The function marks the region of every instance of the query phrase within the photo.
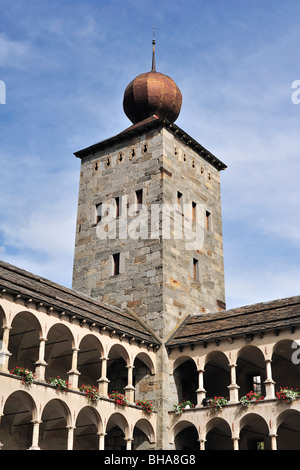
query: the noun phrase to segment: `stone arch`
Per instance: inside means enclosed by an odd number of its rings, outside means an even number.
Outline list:
[[[47,340],[45,350],[45,360],[47,364],[46,373],[46,380],[49,380],[49,378],[59,376],[64,379],[67,379],[67,372],[71,369],[72,361],[72,350],[74,346],[74,338],[72,332],[65,324],[56,323],[48,330]]]
[[[79,386],[86,384],[97,386],[97,382],[101,376],[101,358],[103,355],[103,346],[100,341],[96,336],[91,334],[86,334],[81,340],[79,345],[78,360],[77,368],[80,374],[79,379]]]
[[[186,400],[190,401],[194,404],[197,404],[197,396],[196,391],[198,388],[198,377],[197,366],[195,360],[189,356],[181,356],[176,359],[173,366],[173,374],[175,385],[177,397],[179,403]]]
[[[199,450],[199,441],[198,443],[199,436],[198,431],[196,427],[192,422],[185,420],[180,420],[174,427],[172,431],[173,434],[174,446],[176,450]]]
[[[74,441],[73,450],[99,450],[99,435],[103,430],[103,426],[101,418],[98,412],[94,407],[90,406],[85,406],[78,413],[75,425],[74,437]]]
[[[123,345],[119,344],[114,344],[110,349],[108,354],[107,375],[107,379],[109,380],[108,389],[108,393],[111,393],[113,391],[119,391],[120,393],[124,393],[124,390],[128,383],[128,372],[127,368],[130,364],[130,360],[129,355],[127,351]]]
[[[9,359],[9,368],[10,370],[16,366],[27,368],[33,372],[35,368],[35,363],[38,359],[39,355],[39,339],[42,331],[40,322],[35,315],[28,311],[20,311],[13,319],[9,336],[8,350],[11,355]]]
[[[276,384],[276,388],[279,392],[279,387],[289,387],[298,388],[300,381],[300,346],[294,341],[289,339],[285,339],[279,341],[274,345],[272,353],[272,377]]]
[[[241,398],[243,396],[252,390],[265,395],[265,391],[264,382],[266,379],[265,362],[265,358],[263,353],[259,347],[252,345],[247,345],[240,349],[237,356],[236,379],[237,383],[240,388],[239,393]]]
[[[283,411],[277,418],[277,450],[300,450],[300,443],[299,439],[300,427],[300,411],[292,409],[288,409]]]
[[[52,399],[44,406],[41,417],[40,434],[39,445],[42,450],[67,450],[68,431],[67,427],[72,425],[71,414],[68,406],[62,399]]]
[[[36,419],[37,413],[36,405],[30,394],[25,391],[16,391],[8,396],[4,404],[3,413],[0,424],[0,440],[3,444],[3,450],[22,450],[29,449],[32,442],[32,435],[33,427],[32,420]]]
[[[211,398],[215,396],[221,396],[228,397],[229,393],[228,386],[230,385],[231,381],[229,362],[228,358],[224,352],[215,350],[211,352],[207,355],[205,359],[204,384],[204,388],[206,391],[206,397]]]
[[[233,450],[232,434],[230,426],[226,420],[220,417],[214,417],[207,423],[206,430],[206,439],[205,450]]]
[[[150,445],[155,442],[155,433],[152,424],[146,418],[141,418],[135,423],[133,431],[133,450],[145,450],[149,449]]]
[[[155,373],[155,367],[152,360],[149,355],[144,352],[141,352],[135,356],[133,364],[134,367],[133,372],[133,385],[135,389],[135,400],[151,399],[151,395],[152,389],[151,382],[151,378]]]
[[[267,422],[263,417],[256,413],[248,413],[240,420],[239,433],[240,440],[239,441],[239,450],[271,450],[271,441],[269,433],[269,427]]]
[[[116,412],[111,415],[107,422],[105,432],[106,432],[105,441],[105,450],[126,450],[126,443],[125,439],[131,438],[130,434],[130,430],[128,422],[124,416],[120,413]]]

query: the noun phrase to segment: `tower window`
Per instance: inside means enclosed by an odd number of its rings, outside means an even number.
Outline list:
[[[102,213],[102,203],[96,205],[96,224],[98,224],[102,219],[103,214]]]
[[[181,192],[177,191],[177,209],[180,211],[182,211],[183,207],[183,196]]]
[[[143,191],[142,189],[135,191],[136,197],[136,201],[137,209],[138,211],[142,209],[141,208],[143,203]]]
[[[115,199],[115,214],[116,218],[120,217],[121,213],[120,203],[120,199],[121,198],[117,197]]]
[[[206,229],[210,231],[211,229],[211,213],[208,211],[206,211],[206,218],[205,223]]]
[[[192,221],[195,222],[196,222],[196,208],[197,204],[194,202],[192,202]]]
[[[194,258],[193,259],[193,279],[196,281],[200,280],[199,279],[199,263],[198,259]]]
[[[113,263],[113,274],[114,276],[120,274],[120,253],[116,253],[112,255]]]

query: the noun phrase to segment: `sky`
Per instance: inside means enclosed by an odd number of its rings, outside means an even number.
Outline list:
[[[183,105],[176,124],[227,165],[227,169],[221,173],[221,183],[226,299],[228,309],[300,294],[300,194],[299,185],[300,163],[300,119],[299,0],[184,0],[50,0],[0,0],[0,259],[71,288],[80,166],[74,152],[119,133],[131,124],[122,109],[124,90],[132,78],[151,69],[152,37],[153,24],[156,32],[156,70],[173,78],[183,94]]]

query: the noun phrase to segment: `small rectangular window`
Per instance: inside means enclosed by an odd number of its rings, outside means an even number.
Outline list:
[[[120,253],[117,253],[113,254],[113,274],[114,276],[120,274]]]
[[[208,211],[206,211],[206,229],[210,231],[211,229],[211,213]]]
[[[121,215],[120,199],[121,198],[117,197],[115,199],[115,214],[116,218],[120,217]]]
[[[181,192],[177,191],[177,209],[182,212],[183,208],[183,196]]]
[[[138,211],[142,209],[143,201],[143,191],[142,189],[135,191],[136,197],[136,201],[137,209]]]
[[[96,205],[96,224],[98,224],[102,219],[103,214],[102,213],[102,203]]]
[[[195,202],[192,202],[192,221],[195,222],[196,222],[196,206],[197,206]]]
[[[193,279],[196,281],[200,280],[199,279],[199,263],[198,259],[194,258],[193,259]]]

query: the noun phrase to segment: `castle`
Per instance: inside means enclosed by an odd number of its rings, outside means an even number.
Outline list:
[[[83,450],[277,450],[299,449],[300,403],[296,390],[299,384],[300,296],[226,310],[224,276],[220,176],[226,165],[176,124],[182,103],[182,94],[172,78],[156,71],[155,44],[153,40],[152,70],[136,77],[125,89],[123,107],[132,124],[117,135],[75,153],[81,164],[72,290],[4,262],[0,262],[0,441],[2,449]]]

